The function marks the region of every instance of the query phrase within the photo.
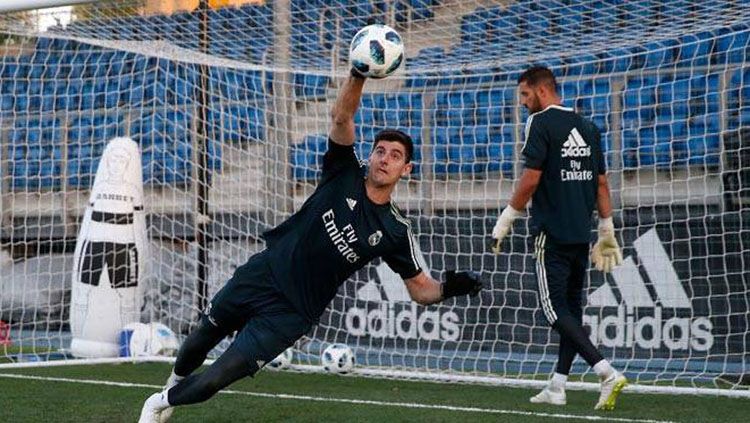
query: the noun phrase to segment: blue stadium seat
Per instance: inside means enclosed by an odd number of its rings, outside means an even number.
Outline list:
[[[473,172],[476,159],[476,155],[475,146],[471,144],[457,145],[435,145],[433,148],[433,159],[434,163],[433,170],[435,174],[458,173],[469,173]]]
[[[72,146],[69,152],[69,156],[67,168],[68,178],[68,184],[73,187],[82,188],[90,188],[98,166],[99,156],[95,154],[91,146]]]
[[[491,44],[497,45],[497,43],[506,42],[515,35],[518,30],[518,15],[509,11],[503,9],[499,7],[487,9],[487,41]]]
[[[598,70],[598,63],[599,59],[596,55],[590,54],[585,54],[568,57],[562,60],[566,76],[576,76],[597,74]]]
[[[644,45],[646,52],[643,58],[643,68],[656,68],[672,64],[675,59],[675,49],[676,41],[666,40],[661,41],[651,42]]]
[[[295,180],[306,181],[311,181],[317,179],[320,175],[322,163],[322,158],[327,148],[327,136],[323,135],[307,135],[301,143],[293,144],[290,153],[290,160],[293,176]]]
[[[420,20],[432,19],[434,16],[434,11],[433,7],[440,2],[438,0],[409,0],[410,5],[412,9],[412,18]]]
[[[689,81],[684,79],[682,80],[676,80],[672,82],[660,84],[658,90],[660,108],[658,112],[662,115],[668,115],[672,119],[686,119],[689,113],[689,103],[690,94]]]
[[[704,135],[691,136],[688,140],[688,163],[692,165],[717,166],[719,164],[720,154],[720,136],[717,134],[708,134]]]
[[[734,33],[731,39],[731,43],[727,45],[721,43],[717,39],[717,50],[719,51],[719,55],[717,58],[717,63],[723,63],[722,58],[725,58],[728,63],[743,63],[747,61],[748,51],[750,48],[750,31],[745,29],[735,33]],[[723,53],[726,56],[722,56]]]
[[[710,56],[713,49],[713,39],[710,38],[711,34],[707,32],[696,33],[680,37],[677,49],[678,53],[678,65],[683,66],[705,66],[709,64],[711,58]]]
[[[623,101],[623,121],[629,121],[634,120],[641,123],[654,121],[655,113],[655,89],[647,87],[641,88],[629,89],[624,92]]]
[[[643,127],[638,130],[637,135],[635,149],[636,147],[637,154],[638,166],[652,166],[656,164],[655,143],[656,145],[656,131],[654,127]]]
[[[446,145],[461,142],[462,137],[461,134],[461,129],[457,127],[432,127],[432,140],[433,144],[438,145]]]
[[[599,72],[601,73],[624,72],[630,70],[637,69],[639,63],[633,60],[632,51],[627,48],[614,48],[598,55],[601,60],[599,68]]]
[[[488,27],[487,21],[482,17],[483,9],[479,7],[475,12],[465,15],[461,19],[461,39],[462,43],[468,43],[473,44],[480,43],[485,37]]]
[[[325,98],[328,85],[330,81],[330,77],[325,75],[303,74],[295,74],[295,97],[302,99],[320,99]]]
[[[7,114],[13,111],[15,107],[15,96],[3,90],[0,96],[0,111],[5,114]]]
[[[622,132],[622,147],[623,167],[626,169],[633,169],[638,167],[638,157],[637,150],[639,142],[637,128],[625,128]]]
[[[578,97],[579,87],[577,81],[567,81],[559,84],[558,90],[563,102],[572,103]]]

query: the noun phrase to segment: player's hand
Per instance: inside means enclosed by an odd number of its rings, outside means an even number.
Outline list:
[[[503,240],[510,230],[513,222],[521,213],[520,211],[516,210],[511,206],[507,205],[500,215],[492,231],[491,237],[495,240],[495,245],[491,248],[494,254],[500,254],[500,247]]]
[[[611,216],[610,218],[600,219],[598,227],[598,239],[592,250],[591,259],[596,269],[606,273],[610,272],[623,261],[622,252],[615,237],[614,226]]]
[[[473,271],[457,272],[454,270],[448,270],[445,274],[445,281],[441,286],[443,299],[465,295],[475,296],[481,291],[483,287],[480,281],[479,273]]]

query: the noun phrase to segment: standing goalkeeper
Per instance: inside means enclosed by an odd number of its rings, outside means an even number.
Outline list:
[[[240,378],[252,375],[310,330],[335,295],[339,287],[349,276],[379,256],[401,276],[412,299],[424,306],[465,294],[476,295],[482,287],[474,272],[447,272],[444,284],[434,280],[420,268],[416,257],[416,248],[410,225],[391,202],[391,195],[400,178],[407,176],[412,168],[413,143],[408,135],[398,130],[384,130],[377,134],[367,168],[357,160],[354,150],[355,134],[354,116],[359,106],[365,79],[354,72],[343,85],[332,112],[332,124],[327,151],[323,159],[321,179],[315,191],[293,216],[264,235],[268,248],[253,256],[236,270],[233,276],[212,300],[199,325],[186,339],[178,353],[174,369],[163,392],[154,394],[145,401],[139,422],[166,421],[173,406],[202,402]],[[202,364],[210,350],[233,331],[238,331],[234,341],[214,363],[201,373],[192,374]]]
[[[599,133],[595,125],[568,108],[562,107],[554,75],[546,67],[534,66],[525,71],[518,79],[520,101],[530,112],[525,129],[525,144],[523,148],[524,170],[509,203],[500,215],[491,235],[497,242],[494,252],[499,253],[500,244],[533,195],[530,227],[534,237],[534,253],[540,303],[548,323],[561,335],[556,371],[546,389],[530,399],[532,403],[547,403],[561,405],[566,404],[565,385],[575,355],[580,354],[599,376],[601,381],[601,393],[595,409],[613,410],[618,394],[627,383],[626,378],[614,369],[590,341],[582,325],[582,289],[588,265],[592,210],[596,206],[599,216],[598,239],[590,256],[597,270],[608,272],[622,261],[622,254],[615,238],[610,197]]]

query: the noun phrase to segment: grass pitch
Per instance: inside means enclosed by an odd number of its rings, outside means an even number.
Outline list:
[[[510,422],[573,421],[672,422],[744,422],[750,414],[750,400],[700,396],[647,395],[624,392],[614,412],[594,412],[593,406],[597,398],[596,392],[568,391],[568,406],[561,407],[532,405],[527,399],[537,391],[525,389],[469,385],[426,383],[328,375],[263,371],[252,379],[241,380],[205,403],[177,408],[170,422],[215,422],[274,421],[297,422],[339,421],[438,422],[477,421]],[[136,422],[144,399],[161,386],[172,368],[166,364],[135,364],[72,366],[0,370],[0,410],[5,422]]]

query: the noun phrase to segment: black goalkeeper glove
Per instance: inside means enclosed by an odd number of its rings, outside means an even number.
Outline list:
[[[457,272],[453,270],[448,270],[445,274],[444,282],[441,286],[443,300],[453,297],[464,295],[476,296],[481,291],[483,287],[479,279],[479,273],[471,271],[463,272]]]
[[[362,79],[366,79],[366,76],[362,75],[356,68],[352,66],[350,70],[350,72],[351,76],[357,78]]]

